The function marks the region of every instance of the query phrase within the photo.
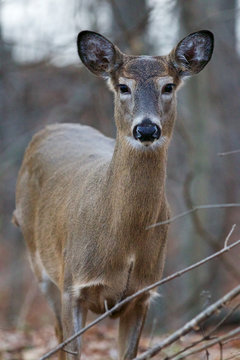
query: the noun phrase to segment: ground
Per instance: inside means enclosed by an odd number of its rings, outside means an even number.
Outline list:
[[[56,341],[53,327],[48,325],[36,330],[29,329],[19,330],[0,330],[0,360],[37,360],[45,353],[51,349],[56,345]],[[84,340],[84,348],[82,360],[117,360],[117,347],[116,343],[117,331],[116,326],[112,323],[103,324],[96,326],[88,331],[85,335]],[[238,338],[224,345],[223,355],[222,359],[220,353],[218,345],[213,348],[209,349],[209,355],[206,351],[188,358],[191,360],[213,360],[240,359],[240,339]],[[166,355],[173,353],[185,346],[189,345],[198,338],[198,335],[192,334],[180,339],[180,340],[169,348],[167,353],[166,352],[156,355],[153,359],[164,359]],[[140,348],[140,352],[147,350],[149,344],[152,346],[159,341],[163,340],[164,336],[155,336],[151,339],[146,335],[142,337]],[[56,360],[57,356],[52,356],[51,359]],[[224,331],[229,331],[229,328]],[[221,334],[225,333],[222,330]]]

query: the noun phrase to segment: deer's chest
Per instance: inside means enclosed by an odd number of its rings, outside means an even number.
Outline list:
[[[143,263],[141,267],[134,253],[132,255],[125,258],[125,261],[122,261],[118,268],[115,266],[113,270],[104,275],[101,279],[84,284],[75,285],[75,293],[80,302],[84,302],[84,305],[92,311],[99,314],[104,312],[109,309],[128,296],[133,294],[142,288],[150,284],[160,277],[156,267],[155,272],[149,271],[151,267],[150,263],[148,269],[143,269],[144,265]],[[125,308],[116,313],[112,316],[118,316]]]

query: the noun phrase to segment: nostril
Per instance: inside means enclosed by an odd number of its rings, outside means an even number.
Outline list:
[[[139,125],[136,125],[133,130],[133,135],[135,139],[140,139],[142,135],[141,128]]]
[[[141,138],[141,137],[143,134],[143,132],[140,126],[136,126],[135,133],[136,131],[136,138]]]
[[[161,135],[161,130],[159,126],[155,125],[154,127],[154,131],[153,136],[155,139],[159,139],[159,138]]]

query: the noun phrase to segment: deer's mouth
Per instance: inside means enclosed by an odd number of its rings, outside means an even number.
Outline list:
[[[135,149],[139,151],[155,151],[163,146],[168,143],[169,138],[166,136],[162,135],[158,140],[150,141],[140,142],[142,141],[137,140],[131,136],[127,136],[126,138],[127,142],[130,146],[130,147]]]

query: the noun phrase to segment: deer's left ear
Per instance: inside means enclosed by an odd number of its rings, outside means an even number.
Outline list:
[[[214,37],[211,31],[203,30],[201,31],[195,32],[189,35],[179,42],[175,49],[170,53],[170,57],[172,62],[174,66],[177,70],[180,76],[188,76],[196,74],[202,70],[211,58],[214,46]]]

